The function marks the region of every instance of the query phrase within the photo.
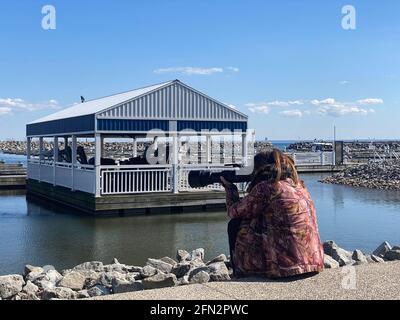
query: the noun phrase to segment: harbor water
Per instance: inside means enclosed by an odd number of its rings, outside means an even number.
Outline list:
[[[69,268],[85,261],[98,260],[108,263],[115,257],[125,264],[143,265],[148,257],[174,256],[177,249],[190,250],[199,247],[205,248],[207,259],[215,255],[228,252],[226,229],[228,219],[225,212],[206,212],[141,216],[113,217],[88,217],[78,215],[72,210],[67,210],[54,206],[45,206],[26,200],[25,191],[3,191],[0,197],[0,274],[21,273],[25,264],[42,265],[53,265],[58,269]],[[341,246],[350,250],[357,248],[369,252],[375,249],[382,241],[386,240],[393,244],[400,244],[400,234],[397,229],[400,224],[400,192],[362,189],[336,185],[323,184],[318,181],[327,174],[306,174],[302,176],[313,197],[317,210],[320,233],[323,240],[333,239]]]

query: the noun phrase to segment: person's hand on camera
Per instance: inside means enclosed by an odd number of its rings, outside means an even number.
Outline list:
[[[220,176],[221,184],[225,189],[227,195],[227,199],[228,198],[230,199],[226,201],[233,202],[235,202],[239,200],[239,196],[238,189],[236,185],[232,183],[227,180],[222,176]]]
[[[227,180],[222,176],[220,176],[221,183],[223,187],[227,190],[229,190],[233,191],[237,190],[237,189],[236,185],[232,183]]]
[[[224,188],[226,189],[231,187],[232,185],[232,183],[228,181],[222,176],[220,176],[221,183]]]

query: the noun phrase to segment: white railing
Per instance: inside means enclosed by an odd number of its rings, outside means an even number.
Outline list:
[[[171,181],[171,166],[102,166],[101,177],[101,195],[120,194],[146,193],[161,192],[172,192]]]
[[[286,153],[290,156],[291,156],[295,163],[295,165],[301,166],[314,165],[333,165],[333,152],[300,152],[296,153]]]
[[[36,159],[28,161],[27,172],[28,178],[58,186],[60,186],[89,193],[95,193],[95,173],[94,166],[88,165],[75,164],[74,169],[72,163],[57,162],[55,163],[47,161],[40,161]]]

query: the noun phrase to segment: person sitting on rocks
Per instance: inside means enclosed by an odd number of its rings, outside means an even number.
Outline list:
[[[279,150],[275,149],[271,151],[265,151],[256,155],[254,159],[254,169],[252,175],[252,180],[249,184],[246,196],[240,199],[237,187],[222,177],[221,181],[226,191],[226,202],[228,214],[231,219],[228,225],[228,231],[231,260],[235,277],[250,276],[264,276],[270,278],[288,277],[306,274],[306,276],[322,271],[324,266],[324,254],[318,230],[315,208],[312,199],[303,182],[299,178],[293,160]]]

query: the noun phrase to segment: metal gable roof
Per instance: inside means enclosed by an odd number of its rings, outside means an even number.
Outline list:
[[[155,125],[158,129],[161,122],[172,123],[180,128],[184,124],[186,128],[196,129],[215,128],[237,129],[246,130],[248,117],[244,114],[198,91],[177,80],[158,84],[81,103],[30,123],[26,127],[28,136],[60,135],[72,133],[89,133],[97,130],[114,131],[142,131],[149,126]],[[168,129],[172,129],[168,123]]]

